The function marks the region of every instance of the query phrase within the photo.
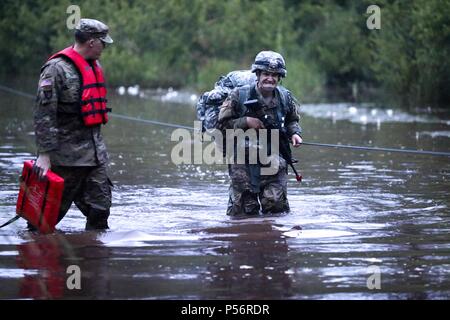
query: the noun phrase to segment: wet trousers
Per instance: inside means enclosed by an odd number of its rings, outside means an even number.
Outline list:
[[[62,177],[64,180],[64,188],[62,200],[58,218],[58,223],[62,220],[70,208],[73,202],[87,219],[86,230],[95,229],[108,229],[108,218],[110,214],[111,200],[111,190],[112,184],[107,175],[106,165],[92,167],[79,167],[57,166],[52,166],[51,170]]]
[[[248,215],[254,215],[259,214],[260,208],[263,214],[272,213],[288,212],[290,210],[287,195],[287,165],[285,160],[279,156],[279,162],[278,173],[271,175],[261,175],[260,184],[260,190],[258,193],[253,191],[251,184],[250,176],[248,166],[244,164],[229,164],[229,175],[231,179],[231,184],[229,190],[229,201],[227,210],[227,214],[232,216],[245,214]]]

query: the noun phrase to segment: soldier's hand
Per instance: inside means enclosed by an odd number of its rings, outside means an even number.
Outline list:
[[[299,147],[303,141],[301,137],[297,134],[294,134],[291,138],[292,143],[294,147]]]
[[[43,153],[38,156],[38,157],[34,164],[33,171],[34,169],[35,173],[40,177],[38,178],[43,178],[47,173],[51,166],[49,154]]]
[[[264,127],[262,121],[257,118],[251,117],[246,117],[246,121],[249,128],[259,129],[263,129]]]

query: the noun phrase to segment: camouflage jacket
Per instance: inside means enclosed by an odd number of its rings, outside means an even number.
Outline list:
[[[49,61],[42,67],[34,111],[34,124],[37,148],[38,153],[49,153],[52,165],[69,166],[96,166],[108,162],[108,156],[105,143],[101,134],[101,125],[90,127],[85,126],[81,115],[79,102],[81,81],[78,71],[72,63],[63,58],[59,57]]]
[[[246,118],[248,116],[258,117],[255,115],[248,114],[246,110],[244,110],[246,107],[240,103],[240,96],[239,98],[240,89],[236,87],[230,94],[221,106],[219,114],[217,128],[224,133],[226,129],[241,129],[245,130],[248,129]],[[289,92],[289,97],[287,105],[285,108],[286,111],[284,123],[287,135],[290,137],[294,134],[302,135],[302,130],[298,123],[300,119],[298,113],[299,106],[295,98],[294,99]],[[270,105],[266,105],[262,96],[258,90],[256,89],[258,103],[263,107],[264,113],[269,115],[273,118],[276,118],[276,113],[281,107],[281,98],[277,89],[275,92],[275,97]]]

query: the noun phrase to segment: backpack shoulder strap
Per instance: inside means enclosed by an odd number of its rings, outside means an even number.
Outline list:
[[[239,102],[242,107],[244,104],[248,99],[250,95],[251,88],[250,85],[246,85],[239,87]]]
[[[253,85],[245,85],[241,87],[239,87],[239,101],[241,113],[243,115],[247,113],[248,111],[247,107],[243,104],[247,101],[250,100],[257,99],[257,95],[254,83]]]
[[[280,85],[277,88],[280,96],[281,102],[282,113],[285,114],[287,113],[288,107],[289,104],[292,98],[290,92],[284,87]]]

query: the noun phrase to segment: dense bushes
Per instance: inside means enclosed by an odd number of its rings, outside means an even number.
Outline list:
[[[104,52],[102,63],[105,67],[110,85],[132,85],[138,83],[144,87],[188,87],[198,90],[209,89],[219,75],[233,69],[247,69],[258,51],[268,49],[278,51],[286,57],[288,73],[284,83],[305,101],[324,99],[329,88],[342,88],[345,98],[357,98],[361,88],[380,88],[397,102],[408,107],[425,106],[448,106],[450,91],[450,16],[450,1],[430,0],[398,1],[381,0],[376,3],[381,9],[381,30],[368,30],[366,26],[367,8],[374,1],[335,1],[243,0],[216,1],[212,0],[165,0],[71,1],[63,0],[21,1],[3,0],[0,4],[0,74],[22,74],[37,76],[40,66],[51,53],[65,46],[72,41],[72,31],[66,28],[67,7],[72,4],[80,5],[82,17],[96,18],[109,24],[115,43]]]

